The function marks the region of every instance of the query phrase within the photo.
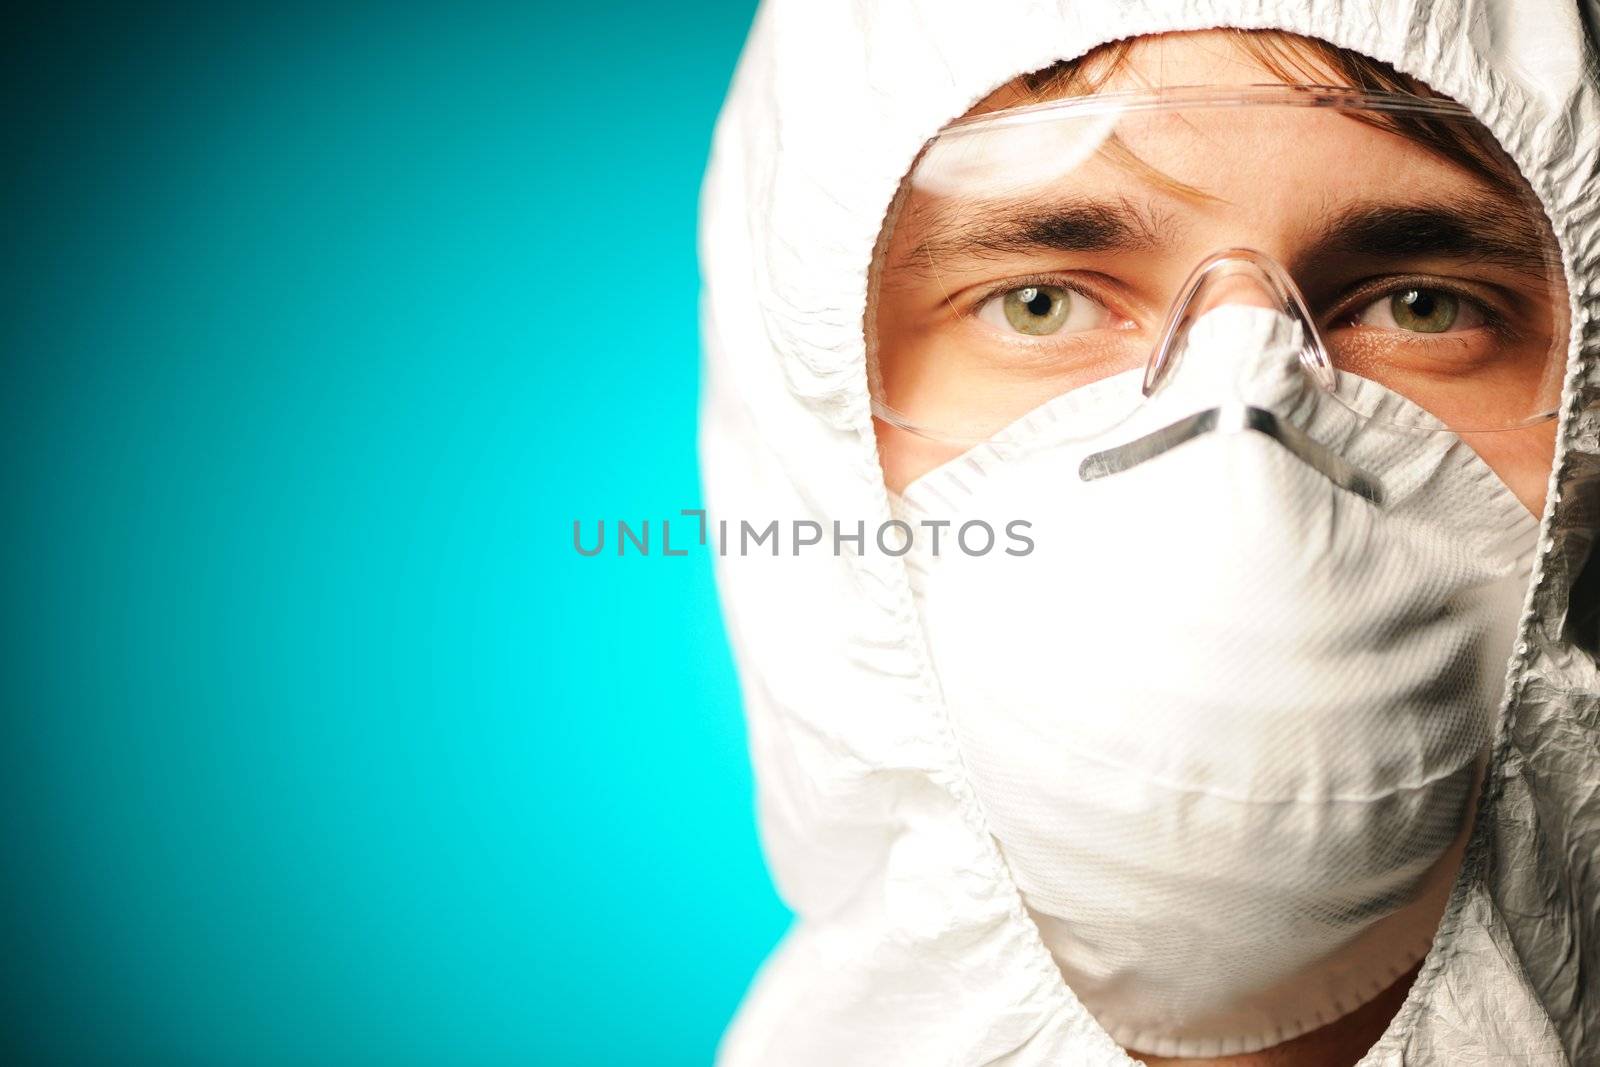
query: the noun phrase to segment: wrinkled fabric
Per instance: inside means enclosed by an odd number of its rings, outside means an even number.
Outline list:
[[[1528,603],[1511,657],[1509,701],[1495,728],[1476,819],[1437,934],[1403,1006],[1362,1065],[1600,1063],[1600,669],[1600,563],[1590,559],[1600,515],[1600,197],[1600,117],[1590,40],[1596,9],[1540,0],[1406,0],[1136,3],[999,0],[979,6],[907,1],[772,0],[760,10],[719,122],[703,196],[705,382],[700,450],[709,511],[718,519],[876,526],[892,517],[872,434],[863,333],[868,268],[886,209],[917,151],[936,130],[1011,78],[1128,35],[1223,26],[1290,30],[1386,61],[1467,105],[1500,140],[1545,205],[1561,248],[1574,322],[1549,505],[1542,520]],[[719,586],[744,693],[762,839],[772,875],[796,922],[755,978],[718,1051],[721,1065],[1132,1064],[1063,980],[996,845],[927,660],[904,558],[864,550],[719,557]]]

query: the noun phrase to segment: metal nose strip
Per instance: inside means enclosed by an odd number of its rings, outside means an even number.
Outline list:
[[[1333,484],[1377,504],[1382,504],[1382,488],[1378,480],[1357,468],[1291,424],[1280,419],[1271,412],[1254,406],[1229,405],[1199,412],[1127,443],[1090,455],[1081,462],[1079,473],[1082,481],[1092,481],[1131,469],[1200,436],[1214,431],[1233,432],[1253,430],[1273,439],[1307,465],[1327,477]]]

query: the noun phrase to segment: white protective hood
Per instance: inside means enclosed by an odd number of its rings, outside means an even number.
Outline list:
[[[1362,1064],[1600,1064],[1600,560],[1588,560],[1600,516],[1600,107],[1591,40],[1600,12],[1591,0],[1145,0],[992,0],[980,5],[911,0],[769,0],[760,10],[719,123],[703,198],[706,372],[700,450],[711,519],[868,527],[891,518],[869,413],[863,324],[868,268],[886,209],[917,151],[939,127],[1012,78],[1129,35],[1221,27],[1279,29],[1316,37],[1384,61],[1468,105],[1507,148],[1546,206],[1563,252],[1575,323],[1559,443],[1531,602],[1517,642],[1510,701],[1496,731],[1487,781],[1462,869],[1436,939],[1403,1008]],[[1023,905],[975,798],[926,659],[903,560],[878,552],[789,551],[719,557],[719,583],[746,701],[763,844],[778,888],[797,920],[755,980],[719,1048],[722,1067],[1132,1064],[1065,984]]]

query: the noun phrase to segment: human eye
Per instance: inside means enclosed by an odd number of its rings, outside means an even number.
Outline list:
[[[1078,289],[1045,282],[1028,282],[996,292],[981,301],[974,316],[987,326],[1011,337],[1048,337],[1100,329],[1113,324],[1114,317],[1104,304]]]
[[[1484,306],[1471,298],[1442,288],[1414,285],[1394,290],[1356,309],[1350,320],[1352,324],[1425,335],[1457,333],[1489,325],[1490,316]]]

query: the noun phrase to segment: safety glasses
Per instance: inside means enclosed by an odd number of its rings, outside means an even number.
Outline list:
[[[981,115],[946,127],[924,148],[889,214],[872,273],[868,334],[874,413],[892,425],[942,442],[978,442],[1063,394],[1101,383],[1092,434],[1130,413],[1178,373],[1189,326],[1218,306],[1242,303],[1272,308],[1302,324],[1300,362],[1309,381],[1360,415],[1412,431],[1487,432],[1521,428],[1554,415],[1567,351],[1567,302],[1556,245],[1538,201],[1489,133],[1460,105],[1445,99],[1281,83],[1269,86],[1173,88],[1070,98]]]

